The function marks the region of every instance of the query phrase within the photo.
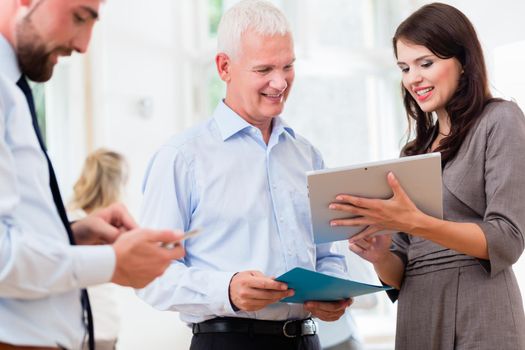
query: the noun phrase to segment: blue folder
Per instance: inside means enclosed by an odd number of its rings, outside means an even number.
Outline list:
[[[307,301],[335,301],[357,296],[392,289],[388,286],[377,286],[339,278],[301,268],[295,268],[276,278],[277,281],[283,282],[287,283],[289,288],[294,289],[295,293],[293,296],[281,300],[281,302],[294,303],[303,303]]]

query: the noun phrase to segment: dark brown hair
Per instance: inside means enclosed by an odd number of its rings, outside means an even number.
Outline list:
[[[432,3],[422,7],[411,15],[399,25],[393,38],[393,49],[397,59],[397,52],[396,43],[400,40],[425,47],[441,59],[456,58],[460,63],[463,69],[457,89],[444,108],[450,117],[451,128],[450,134],[442,140],[436,150],[441,152],[443,164],[454,158],[467,134],[480,116],[486,104],[492,100],[488,85],[486,67],[481,46],[474,28],[472,24],[462,12],[452,6],[440,3]],[[415,139],[407,143],[404,149],[404,155],[413,155],[427,152],[427,148],[435,134],[438,126],[434,124],[432,113],[427,113],[423,111],[408,91],[402,86],[402,93],[410,131],[413,118],[416,124]]]

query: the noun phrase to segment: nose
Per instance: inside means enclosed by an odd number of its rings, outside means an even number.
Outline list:
[[[280,92],[284,91],[287,88],[288,84],[285,74],[281,73],[282,72],[277,72],[272,75],[269,85],[271,88],[276,90]]]
[[[91,38],[93,27],[93,25],[89,25],[91,26],[87,26],[80,29],[73,38],[71,43],[71,47],[76,51],[80,53],[85,53],[87,50]]]
[[[423,79],[421,75],[419,70],[415,69],[411,69],[407,74],[405,77],[406,81],[409,85],[416,85],[422,82]]]

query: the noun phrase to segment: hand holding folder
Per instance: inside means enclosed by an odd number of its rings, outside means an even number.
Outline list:
[[[294,295],[281,300],[281,302],[294,303],[303,303],[307,301],[333,301],[347,299],[357,296],[392,289],[388,286],[377,286],[344,279],[330,276],[325,274],[300,268],[295,268],[276,278],[277,281],[287,283],[288,287],[296,292]]]

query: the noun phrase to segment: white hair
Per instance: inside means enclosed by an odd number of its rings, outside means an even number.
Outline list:
[[[281,35],[283,36],[291,32],[289,23],[283,13],[278,8],[268,1],[262,0],[244,0],[231,7],[222,17],[218,29],[218,53],[224,53],[233,58],[239,53],[241,40],[242,36],[246,31],[251,30],[258,34],[268,36]]]

